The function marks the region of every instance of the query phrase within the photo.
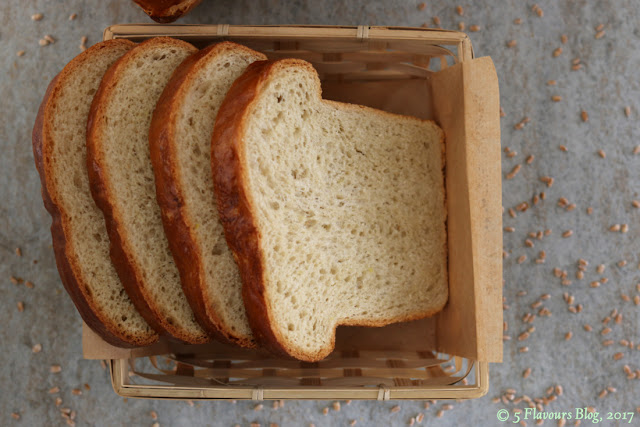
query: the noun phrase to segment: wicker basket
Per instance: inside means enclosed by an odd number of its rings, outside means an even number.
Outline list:
[[[483,209],[480,216],[491,219],[490,230],[469,231],[474,239],[491,245],[492,270],[474,269],[474,275],[451,273],[457,262],[450,250],[450,299],[447,310],[455,313],[421,321],[381,328],[344,328],[347,332],[339,330],[337,348],[327,359],[316,363],[279,359],[258,351],[240,349],[218,344],[192,346],[164,343],[149,356],[149,352],[131,352],[127,359],[110,359],[112,382],[117,394],[128,397],[182,399],[461,399],[478,398],[488,391],[488,361],[498,361],[496,356],[488,356],[478,348],[496,343],[500,348],[491,350],[490,354],[501,354],[501,261],[501,253],[500,176],[495,173],[500,167],[498,134],[498,155],[491,158],[490,185],[492,208],[472,206],[464,221],[472,223],[473,208]],[[473,59],[471,43],[465,33],[417,28],[303,26],[153,25],[116,25],[105,29],[104,39],[125,38],[135,41],[162,35],[180,38],[200,47],[222,40],[236,41],[264,53],[271,58],[296,57],[312,62],[321,75],[324,97],[430,118],[434,117],[432,78],[435,72]],[[464,296],[454,290],[452,280],[478,294],[482,287],[492,287],[491,300],[470,302],[475,306],[467,310]],[[447,327],[469,311],[475,314],[449,331],[453,338],[444,338]],[[470,227],[449,212],[449,229]],[[474,246],[469,259],[459,263],[476,262],[478,248]],[[483,319],[493,317],[485,323],[500,326],[487,328]],[[408,95],[413,100],[409,104],[401,100]],[[469,341],[458,349],[457,340]],[[482,309],[477,304],[491,303]],[[453,167],[447,157],[448,169]]]

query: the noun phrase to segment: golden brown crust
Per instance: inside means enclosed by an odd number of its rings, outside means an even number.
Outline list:
[[[188,223],[184,199],[183,188],[177,184],[177,168],[175,147],[176,115],[184,101],[185,93],[184,88],[195,78],[210,56],[220,54],[226,50],[246,49],[251,54],[257,53],[243,46],[228,42],[223,42],[204,49],[190,56],[176,69],[158,102],[151,124],[150,135],[150,151],[155,177],[157,201],[161,208],[163,224],[176,265],[180,273],[184,293],[200,325],[204,327],[208,333],[220,340],[234,343],[243,347],[255,347],[255,340],[231,333],[222,323],[207,292],[206,276],[199,247],[193,239],[194,233],[192,225]]]
[[[185,42],[165,37],[160,37],[145,41],[122,57],[107,71],[93,100],[87,124],[87,165],[92,194],[97,206],[103,211],[110,241],[110,256],[122,283],[136,308],[153,329],[162,334],[190,343],[202,343],[210,341],[208,336],[191,336],[170,324],[151,303],[151,299],[147,292],[142,274],[131,261],[133,255],[127,241],[123,239],[118,214],[112,207],[110,194],[115,190],[111,190],[108,176],[100,166],[103,162],[101,135],[105,124],[105,108],[123,71],[142,49],[151,48],[158,43],[169,43],[181,47],[196,48]]]
[[[293,348],[287,348],[281,344],[285,341],[277,329],[273,328],[267,299],[265,295],[264,261],[260,240],[261,236],[254,215],[255,209],[247,187],[247,172],[244,167],[244,130],[246,118],[250,113],[256,100],[274,68],[282,66],[294,66],[315,71],[309,62],[295,59],[285,59],[276,61],[262,61],[251,64],[242,76],[236,80],[226,96],[217,116],[212,139],[212,168],[219,213],[225,232],[225,236],[237,262],[243,282],[243,297],[250,325],[258,344],[274,353],[310,362],[321,360],[330,354],[335,345],[335,331],[338,325],[361,326],[384,326],[391,323],[415,320],[433,315],[443,307],[439,307],[431,311],[396,318],[363,320],[339,320],[333,329],[331,345],[314,354],[302,353]],[[321,101],[341,109],[364,109],[383,116],[402,117],[408,120],[421,120],[356,105],[323,100]],[[317,97],[321,98],[320,84]]]
[[[62,211],[57,199],[55,189],[50,188],[49,178],[53,173],[49,161],[51,154],[51,109],[59,95],[60,86],[69,75],[73,73],[89,57],[96,54],[102,49],[115,45],[136,46],[132,42],[124,40],[115,40],[97,44],[71,61],[49,85],[43,100],[39,108],[32,135],[32,140],[35,163],[41,179],[41,191],[45,207],[52,217],[51,233],[54,252],[57,266],[63,284],[85,323],[107,342],[120,347],[131,347],[148,345],[154,343],[159,337],[155,334],[151,334],[146,338],[128,335],[105,317],[88,292],[84,277],[73,250],[73,242],[68,241],[67,237],[68,221],[66,213]]]
[[[171,23],[190,11],[199,4],[203,0],[132,0],[141,7],[146,14],[155,21],[159,23]]]

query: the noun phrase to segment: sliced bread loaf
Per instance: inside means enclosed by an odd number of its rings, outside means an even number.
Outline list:
[[[127,53],[107,71],[92,104],[88,123],[87,138],[89,175],[93,196],[99,208],[103,211],[111,243],[111,257],[125,288],[139,311],[155,330],[186,342],[199,343],[208,341],[209,337],[197,323],[182,290],[178,271],[173,260],[163,228],[159,206],[156,200],[154,179],[149,150],[149,127],[156,103],[175,68],[186,58],[198,50],[186,42],[168,38],[153,38],[142,43]]]
[[[62,281],[84,321],[107,342],[119,346],[143,346],[153,343],[158,337],[137,311],[125,291],[109,258],[109,241],[102,214],[95,204],[90,192],[86,162],[86,123],[93,97],[105,72],[119,58],[136,45],[130,41],[114,40],[96,44],[72,60],[50,84],[40,108],[33,131],[33,148],[35,161],[41,180],[44,203],[53,220],[51,228],[55,258]]]
[[[319,361],[333,350],[337,325],[379,326],[428,316],[443,308],[448,296],[445,219],[443,133],[435,123],[358,106],[322,100],[319,77],[309,62],[294,59],[253,63],[232,86],[217,116],[212,142],[213,174],[219,212],[229,245],[236,258],[244,284],[243,295],[250,324],[258,343],[274,351],[308,361]]]
[[[162,213],[162,219],[172,253],[180,274],[184,292],[200,324],[211,334],[246,347],[252,347],[254,343],[242,300],[240,276],[232,255],[225,241],[223,229],[216,210],[211,167],[211,138],[216,115],[224,97],[234,81],[251,62],[267,59],[264,55],[236,43],[225,42],[208,47],[191,56],[177,68],[159,100],[151,123],[150,140],[151,159],[154,168],[157,197]]]

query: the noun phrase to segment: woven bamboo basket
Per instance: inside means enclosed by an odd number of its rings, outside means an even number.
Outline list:
[[[341,339],[339,332],[337,349],[324,361],[309,363],[275,358],[265,353],[219,345],[190,346],[165,343],[165,349],[154,355],[109,360],[112,382],[115,392],[125,397],[183,399],[466,399],[482,397],[488,390],[488,363],[435,350],[432,329],[443,327],[441,319],[427,319],[412,328],[426,328],[426,333],[413,333],[418,338],[395,343],[391,338],[386,345],[375,338],[378,328],[356,328]],[[431,116],[429,102],[419,112],[407,111],[402,102],[377,103],[375,94],[368,90],[344,95],[341,84],[385,83],[389,85],[426,82],[435,72],[473,58],[472,46],[467,36],[459,32],[418,28],[321,26],[153,25],[128,24],[111,26],[104,31],[104,39],[124,38],[138,42],[154,36],[173,36],[203,47],[222,40],[235,41],[265,53],[269,58],[295,57],[310,61],[320,73],[325,97],[365,104],[402,113]],[[404,326],[395,325],[380,337],[384,342]],[[359,333],[372,337],[370,341],[353,338]]]

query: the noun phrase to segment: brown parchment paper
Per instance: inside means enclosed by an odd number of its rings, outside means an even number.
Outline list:
[[[338,327],[335,349],[345,351],[370,350],[443,351],[450,354],[490,362],[502,362],[502,257],[499,104],[497,76],[490,58],[480,58],[450,67],[425,79],[415,79],[362,82],[323,81],[323,98],[365,105],[391,112],[436,120],[444,129],[446,136],[446,186],[448,205],[449,302],[443,311],[436,317],[379,328]],[[218,343],[190,346],[175,343],[162,339],[156,345],[143,349],[122,349],[108,345],[84,324],[83,331],[83,357],[90,359],[117,359],[180,352],[228,352],[229,346]],[[237,350],[244,352],[257,352],[257,350]]]
[[[499,95],[497,75],[491,58],[486,57],[460,63],[435,74],[432,82],[436,119],[446,133],[446,189],[448,208],[449,282],[450,295],[447,306],[437,317],[437,348],[442,351],[487,362],[502,362],[502,224]]]

